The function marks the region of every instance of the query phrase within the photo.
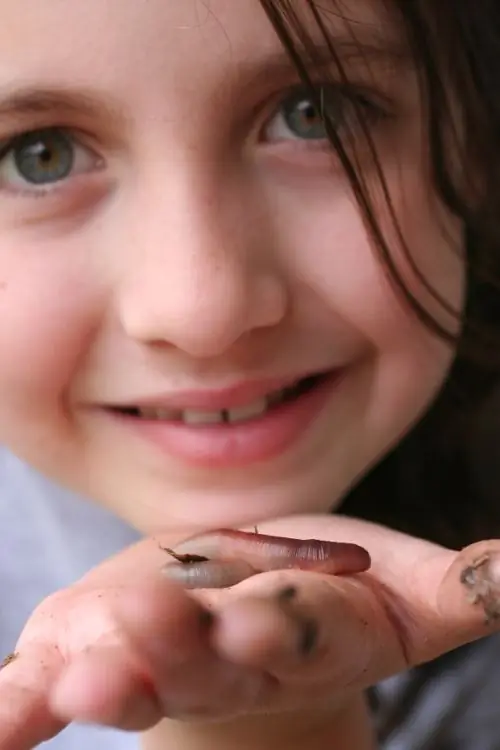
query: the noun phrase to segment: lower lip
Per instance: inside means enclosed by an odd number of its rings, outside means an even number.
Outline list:
[[[339,385],[344,373],[336,372],[326,378],[310,391],[293,400],[274,407],[260,417],[244,422],[232,424],[223,423],[214,425],[187,425],[181,422],[139,419],[114,412],[110,414],[157,446],[164,453],[194,467],[227,468],[249,465],[270,460],[284,453],[300,440],[306,430],[321,412],[333,389]]]

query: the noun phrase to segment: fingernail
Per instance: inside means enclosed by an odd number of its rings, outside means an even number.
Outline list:
[[[473,605],[481,606],[484,611],[487,624],[500,618],[500,553],[496,552],[486,552],[479,557],[461,571],[460,582],[467,589],[469,601]]]

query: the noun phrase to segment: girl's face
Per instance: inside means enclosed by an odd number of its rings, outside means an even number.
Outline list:
[[[36,467],[110,507],[144,531],[194,532],[203,527],[243,525],[287,513],[328,511],[355,480],[388,450],[428,406],[446,375],[453,353],[427,332],[396,294],[375,251],[337,157],[326,147],[322,125],[257,0],[85,0],[0,0],[0,394],[0,440]],[[357,134],[357,154],[369,184],[375,184],[355,112],[361,106],[381,161],[400,228],[418,267],[455,309],[462,302],[461,230],[435,201],[427,174],[425,139],[416,77],[395,30],[376,4],[354,0],[342,4],[354,24],[349,29],[324,1],[324,19],[347,68],[353,90],[327,85],[321,95],[341,134]],[[393,240],[393,258],[411,291],[450,326]],[[382,209],[380,220],[389,237],[396,235]],[[328,60],[313,75],[320,84],[328,72]],[[351,42],[354,29],[363,52]]]

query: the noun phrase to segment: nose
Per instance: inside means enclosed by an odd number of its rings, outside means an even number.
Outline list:
[[[119,297],[119,315],[122,328],[130,339],[147,344],[169,344],[196,358],[213,358],[223,354],[243,336],[257,330],[278,326],[285,316],[288,304],[287,283],[260,227],[257,233],[255,212],[245,209],[245,201],[223,200],[216,201],[204,191],[203,196],[192,184],[190,189],[172,191],[168,202],[163,195],[141,206],[140,219],[126,241],[125,256],[132,260],[122,281]]]

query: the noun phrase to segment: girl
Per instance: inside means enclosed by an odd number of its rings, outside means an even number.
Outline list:
[[[75,2],[22,0],[4,4],[0,35],[0,390],[0,438],[12,453],[54,479],[91,498],[146,536],[155,536],[170,549],[185,537],[221,527],[252,528],[286,537],[347,542],[349,547],[323,546],[328,565],[319,571],[269,570],[288,567],[294,542],[258,547],[259,537],[225,534],[199,538],[186,549],[195,567],[169,566],[166,574],[209,587],[241,581],[231,590],[188,593],[157,574],[166,556],[154,541],[143,541],[46,603],[34,614],[0,676],[0,749],[23,750],[57,733],[67,721],[82,720],[146,732],[145,746],[178,748],[247,747],[370,748],[375,737],[362,692],[384,678],[490,632],[498,612],[497,541],[456,554],[432,542],[455,547],[496,534],[496,512],[473,490],[463,455],[468,421],[496,383],[497,164],[498,114],[495,71],[500,35],[500,12],[493,0],[439,4],[418,0],[296,2],[257,0],[119,0]],[[455,742],[454,726],[444,726],[439,747]],[[367,522],[367,518],[429,540],[424,542]],[[366,521],[327,517],[341,507]],[[484,747],[494,747],[500,732],[493,727]],[[373,566],[366,574],[367,557],[352,541],[369,550]],[[400,719],[388,715],[385,736]],[[415,727],[415,747],[422,745],[422,731]],[[13,462],[5,458],[5,486]]]

